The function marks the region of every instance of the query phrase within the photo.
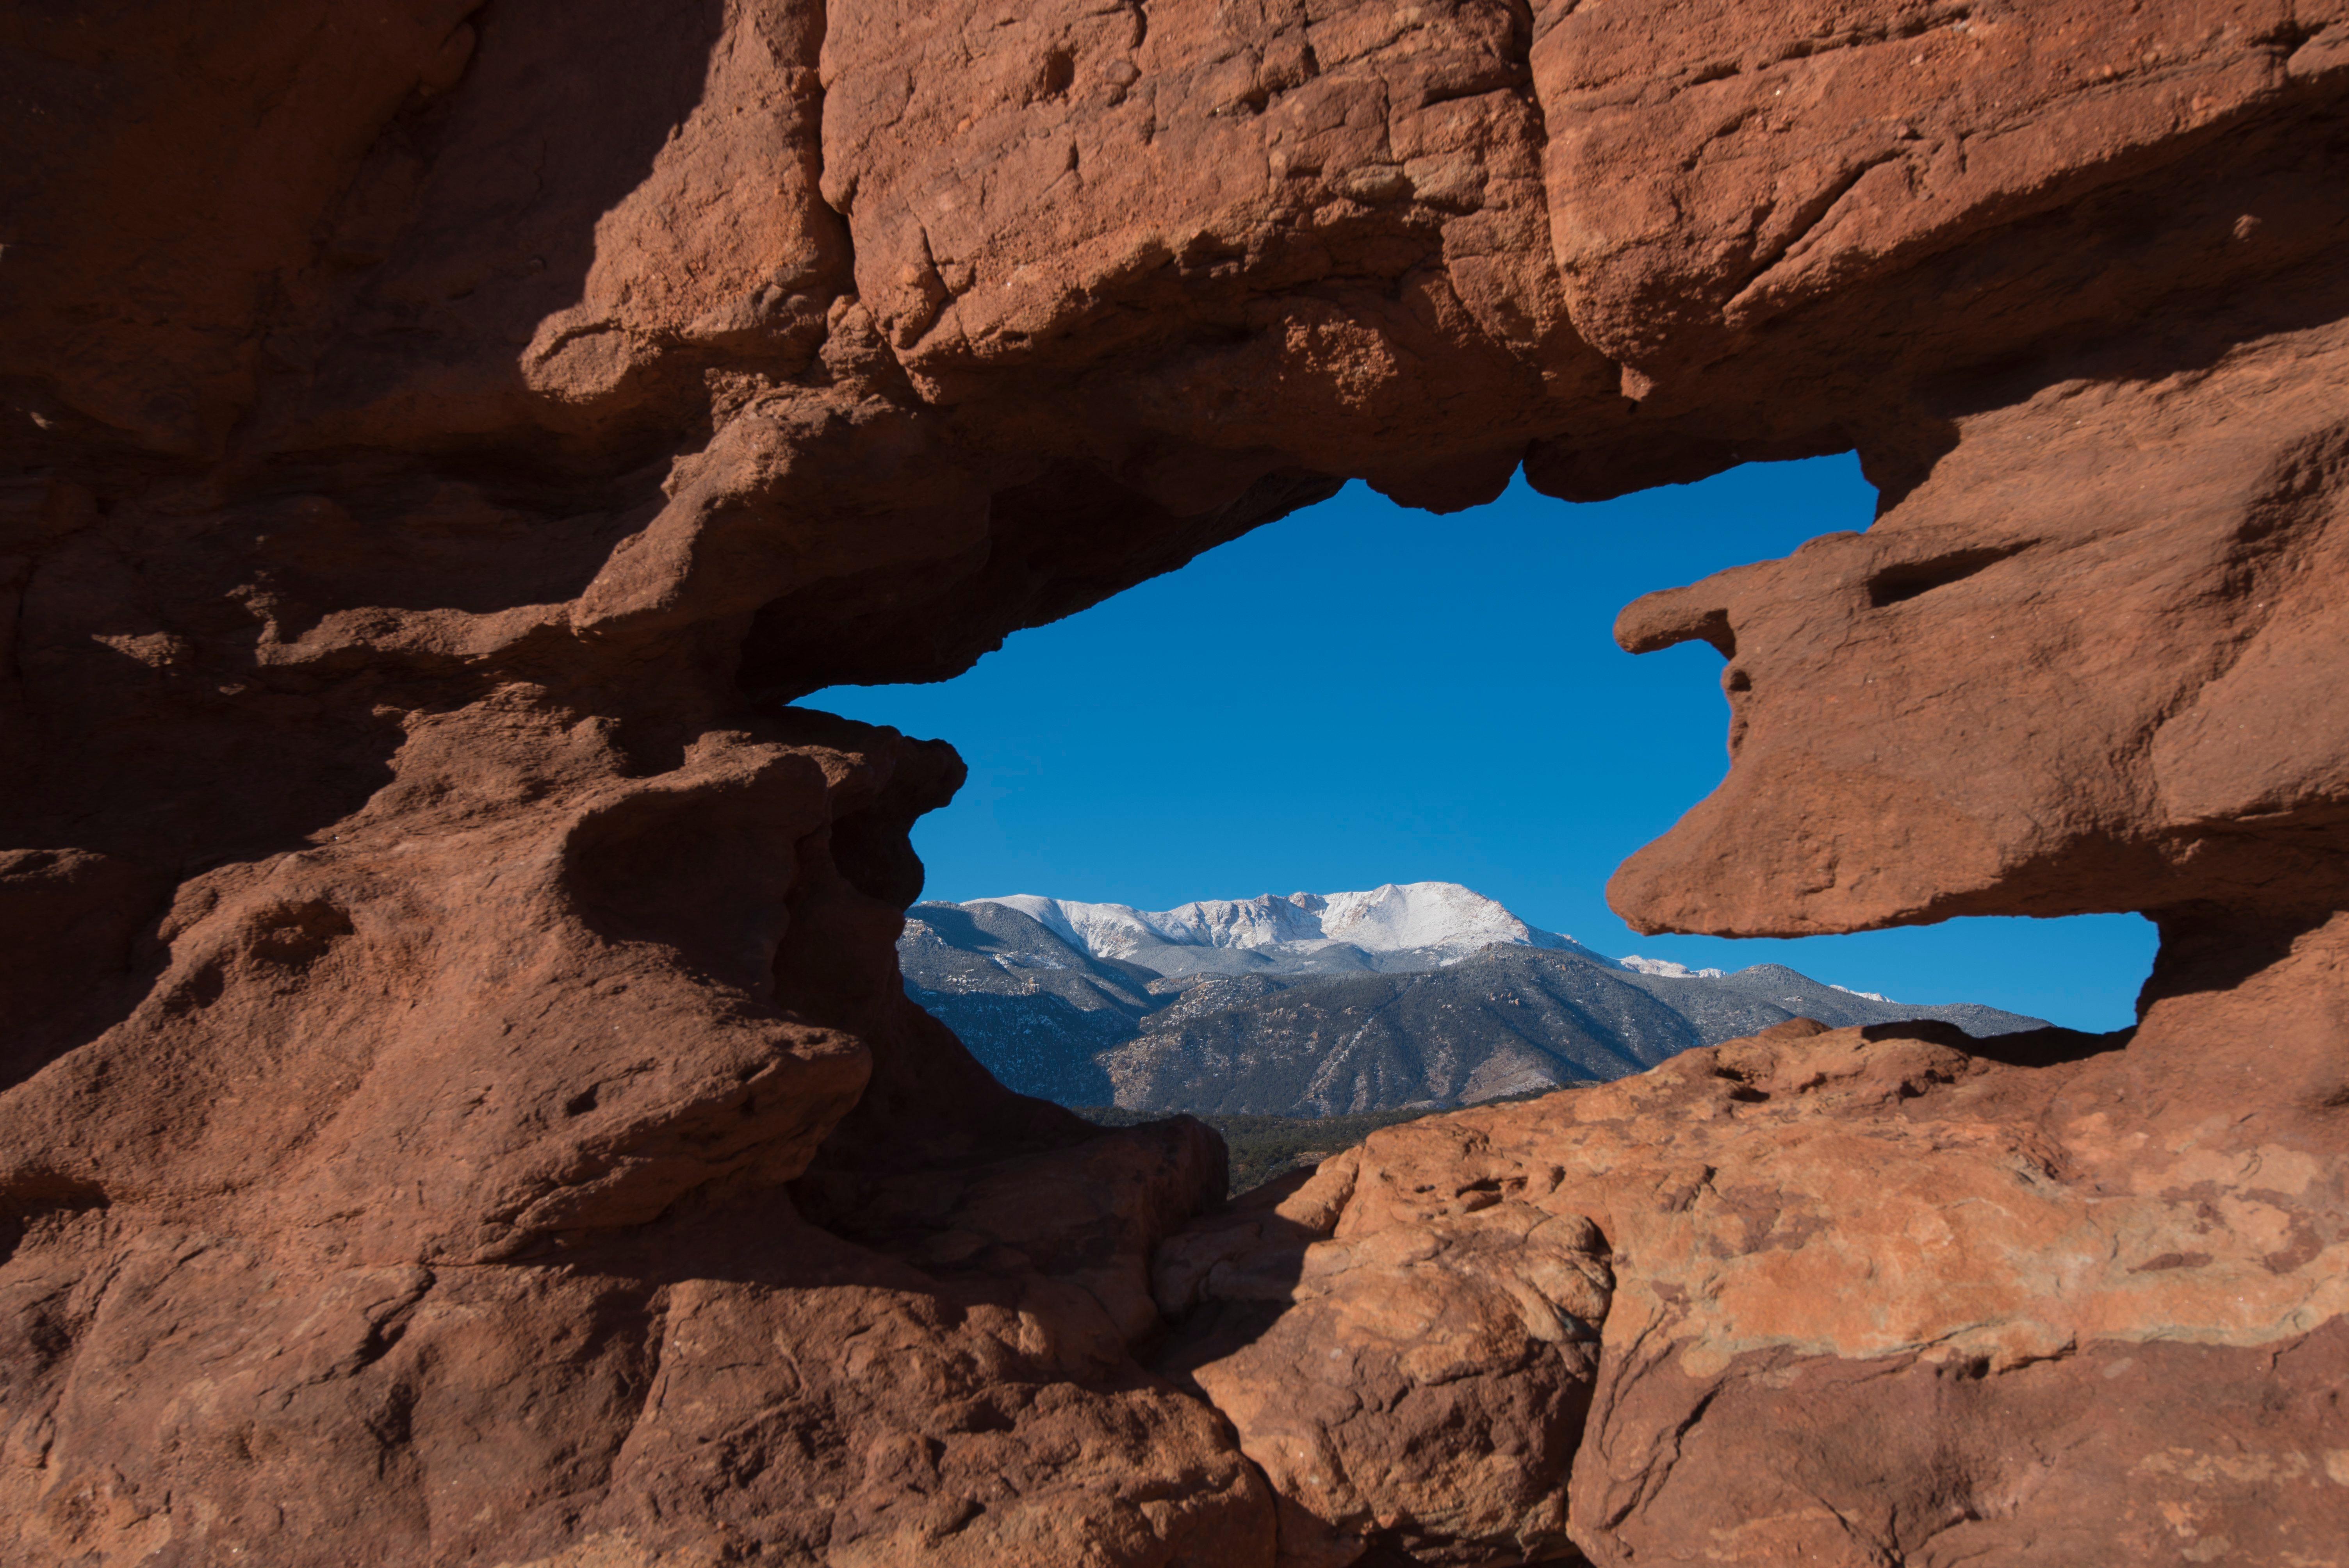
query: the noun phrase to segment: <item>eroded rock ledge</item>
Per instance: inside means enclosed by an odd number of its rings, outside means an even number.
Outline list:
[[[0,24],[10,83],[0,233],[0,1561],[52,1563],[690,1564],[1508,1563],[1578,1549],[1601,1563],[2332,1563],[2344,1529],[2342,1165],[2349,1091],[2340,946],[2349,717],[2341,696],[2345,15],[2340,5],[1899,0],[1775,8],[1683,0],[846,6],[788,0],[270,2],[26,12]],[[1638,1084],[1390,1132],[1302,1189],[1220,1212],[1220,1151],[1185,1123],[1108,1135],[998,1088],[898,990],[891,941],[921,879],[905,831],[959,782],[950,751],[787,706],[830,683],[928,678],[1360,478],[1437,509],[1488,499],[1516,472],[1568,499],[1854,447],[1886,500],[1877,526],[1631,607],[1627,645],[1705,638],[1729,659],[1730,780],[1617,879],[1618,906],[1652,928],[1817,932],[1977,913],[2146,910],[2165,935],[2138,1029],[2009,1062],[1947,1036],[1782,1037],[1699,1053]]]
[[[1181,1233],[1159,1251],[1160,1303],[1189,1326],[1169,1364],[1221,1408],[1284,1499],[1283,1563],[1352,1562],[1361,1535],[1396,1542],[1428,1562],[1539,1561],[1578,1541],[1603,1562],[2085,1562],[2323,1559],[2349,1523],[2338,1397],[2349,1347],[2349,1253],[2333,1112],[2271,1096],[2240,1121],[2202,1103],[2197,1048],[2168,1034],[2135,1042],[2050,1032],[1986,1044],[1937,1023],[1835,1030],[1801,1019],[1600,1088],[1413,1123]]]

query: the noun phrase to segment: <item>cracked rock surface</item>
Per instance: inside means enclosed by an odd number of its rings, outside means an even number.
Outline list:
[[[1161,1300],[1198,1326],[1174,1360],[1226,1414],[1284,1500],[1281,1563],[1355,1562],[1371,1541],[1434,1562],[1541,1561],[1569,1535],[1598,1563],[2016,1563],[2324,1560],[2349,1524],[2349,1490],[2338,1478],[2349,1282],[2337,1109],[2292,1095],[2252,1096],[2240,1119],[2196,1105],[2194,1045],[2151,1022],[2135,1042],[2053,1031],[1983,1043],[1934,1022],[1839,1029],[1796,1019],[1754,1038],[1688,1052],[1633,1079],[1386,1129],[1285,1194],[1271,1189],[1178,1234],[1159,1249]],[[2304,945],[2298,963],[2323,963],[2335,934]]]

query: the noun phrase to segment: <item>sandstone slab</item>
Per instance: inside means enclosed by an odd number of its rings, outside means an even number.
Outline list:
[[[1430,1561],[1529,1562],[1568,1537],[1597,1563],[1831,1563],[2330,1562],[2349,1522],[2349,1486],[2335,1473],[2349,1423],[2339,1392],[2349,1240],[2341,1224],[2341,1115],[2271,1099],[2261,1112],[2156,1123],[2146,1112],[2190,1090],[2191,1065],[2097,1037],[2010,1037],[2014,1061],[1987,1059],[1947,1025],[1827,1029],[1801,1019],[1753,1039],[1690,1052],[1635,1079],[1387,1129],[1275,1204],[1199,1222],[1160,1251],[1162,1294],[1202,1323],[1190,1372],[1284,1494],[1283,1562],[1352,1562],[1371,1543],[1403,1544]],[[1495,1367],[1501,1383],[1544,1398],[1460,1411]],[[1568,1484],[1549,1443],[1569,1420],[1581,1430]],[[1416,1442],[1442,1456],[1395,1462]]]

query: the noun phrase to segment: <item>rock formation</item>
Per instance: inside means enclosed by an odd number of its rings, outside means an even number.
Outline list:
[[[282,0],[230,8],[130,4],[10,15],[0,228],[0,1560],[47,1563],[1303,1565],[1380,1552],[1465,1564],[1581,1550],[1599,1562],[2334,1563],[2343,1530],[2344,747],[2338,667],[2349,10],[2334,0],[1880,0],[1760,7],[1697,0],[816,5],[812,0]],[[1360,477],[1438,509],[1488,499],[1514,470],[1568,499],[1854,447],[1885,498],[1878,525],[1633,607],[1631,645],[1702,636],[1731,659],[1732,777],[1617,883],[1637,922],[1721,932],[1837,930],[1967,913],[2147,910],[2165,939],[2135,1037],[2000,1048],[1930,1035],[1784,1037],[1691,1054],[1654,1080],[1388,1133],[1304,1189],[1225,1214],[1214,1140],[1185,1123],[1104,1134],[1000,1089],[901,996],[890,944],[921,882],[905,830],[958,781],[950,752],[786,706],[827,684],[947,676],[1015,629],[1069,614]]]
[[[2341,1387],[2349,1369],[2349,1243],[2342,1171],[2309,1119],[2267,1116],[2248,1134],[2222,1114],[2148,1138],[2137,1108],[2179,1095],[2174,1065],[2050,1032],[2007,1062],[1941,1023],[1835,1030],[1799,1020],[1592,1090],[1410,1123],[1195,1228],[1160,1252],[1160,1303],[1197,1326],[1175,1360],[1234,1421],[1245,1449],[1313,1522],[1397,1538],[1439,1562],[1516,1561],[1577,1539],[1602,1561],[1734,1563],[2325,1562],[2349,1535]],[[1348,1561],[1284,1517],[1285,1562]]]

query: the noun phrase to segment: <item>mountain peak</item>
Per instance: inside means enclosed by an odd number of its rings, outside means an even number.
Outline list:
[[[908,992],[957,1032],[988,1068],[1017,1089],[1079,1106],[1113,1103],[1131,1110],[1323,1116],[1480,1099],[1640,1070],[1682,1049],[1753,1034],[1797,1016],[1837,1026],[1936,1017],[1978,1036],[2043,1026],[2041,1021],[1971,1004],[1913,1006],[1811,980],[1784,965],[1762,964],[1728,975],[1637,954],[1616,960],[1526,923],[1497,903],[1455,882],[1410,882],[1352,892],[1197,901],[1162,911],[1031,895],[914,906],[899,950]]]
[[[1579,950],[1571,938],[1534,928],[1496,902],[1456,882],[1423,882],[1330,893],[1260,894],[1247,899],[1193,901],[1162,912],[1026,894],[972,901],[1015,909],[1095,957],[1126,959],[1149,947],[1250,949],[1301,944],[1342,944],[1373,954],[1426,951],[1449,960],[1498,944]]]

